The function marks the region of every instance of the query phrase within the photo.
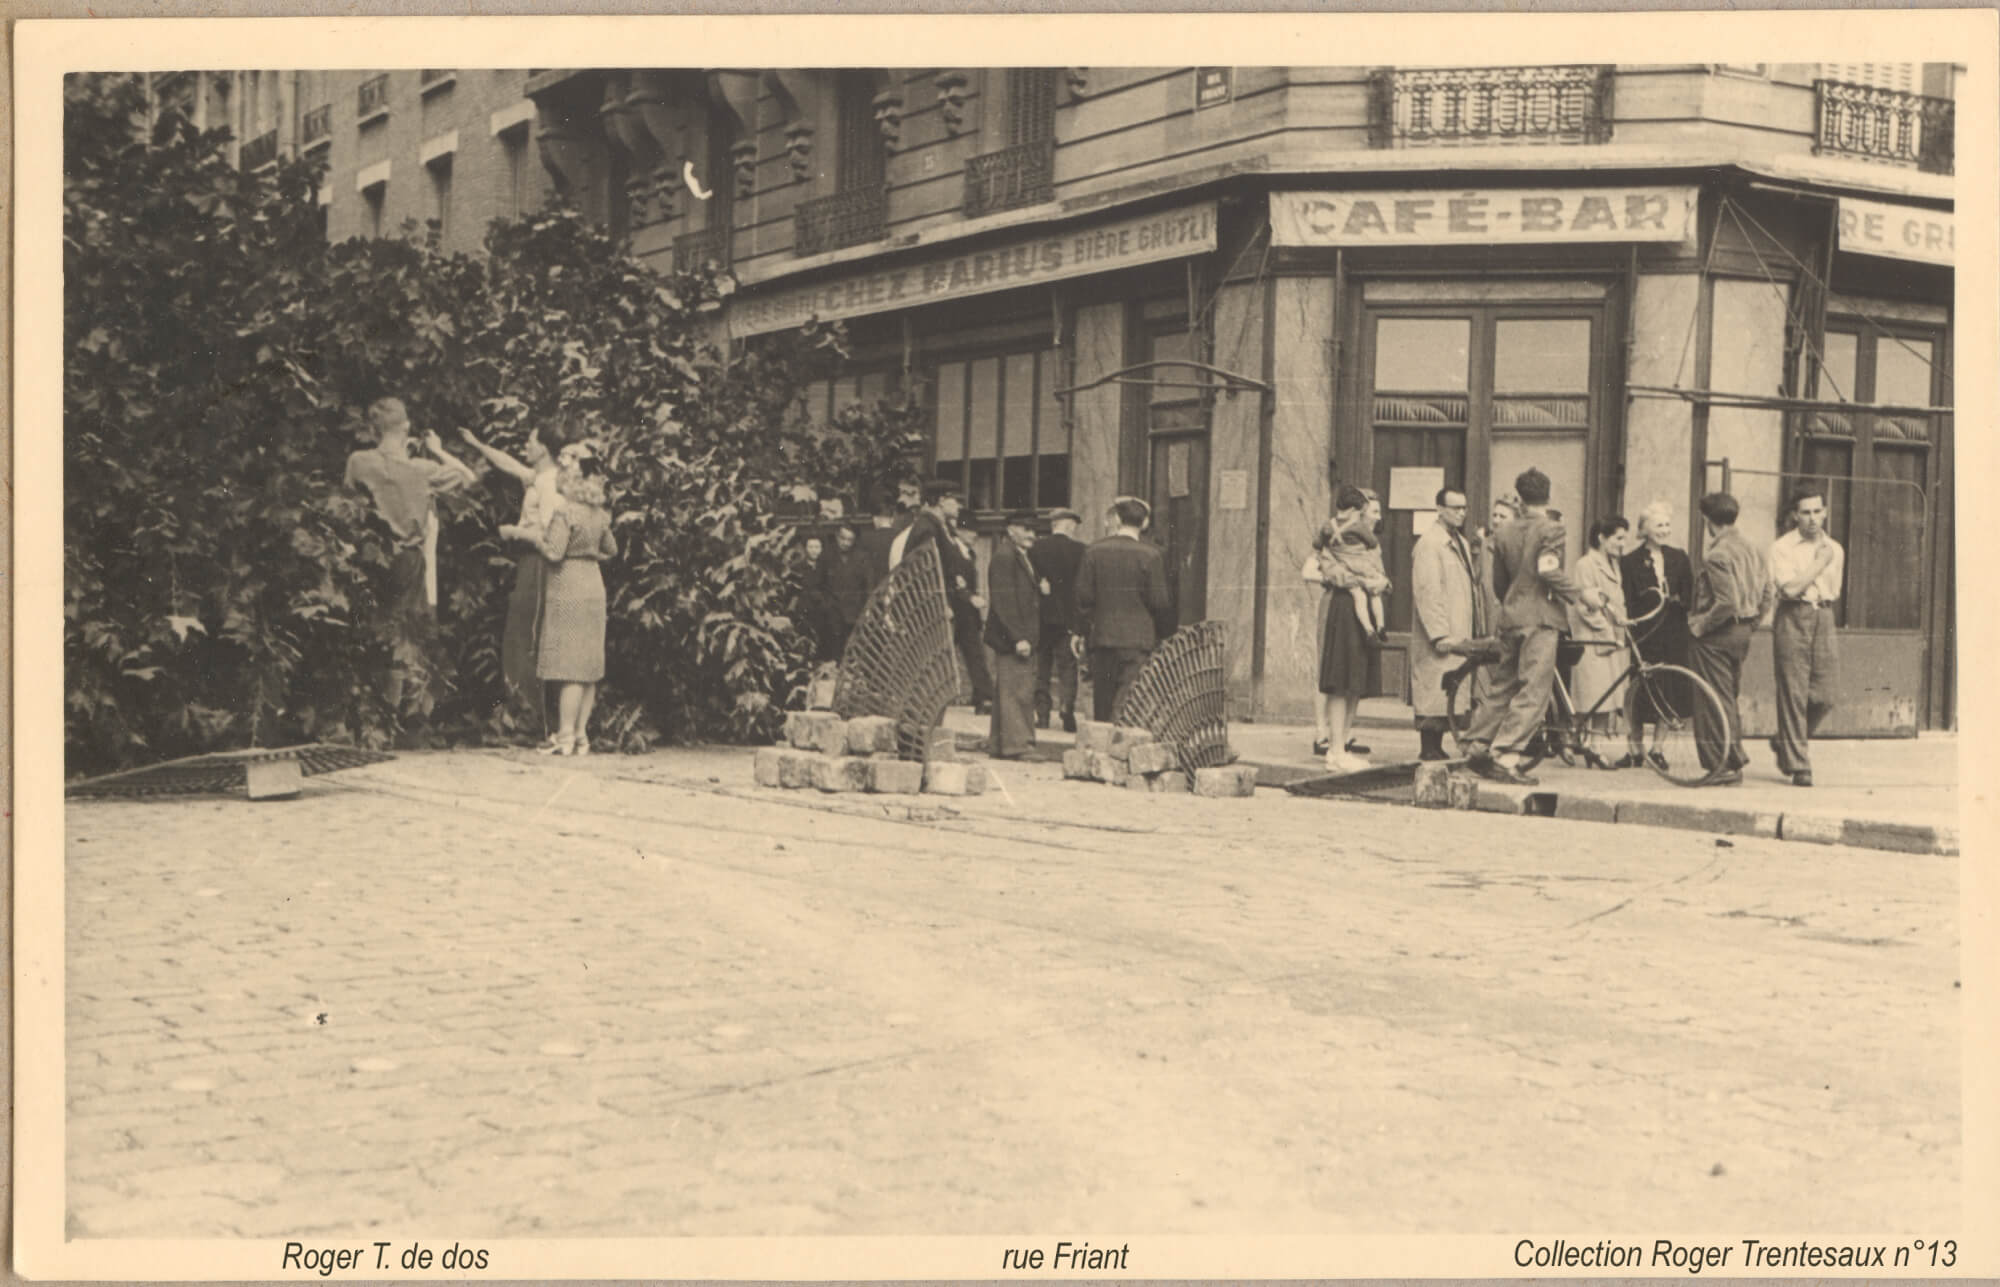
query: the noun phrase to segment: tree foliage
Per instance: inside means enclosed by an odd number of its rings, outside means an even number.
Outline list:
[[[416,238],[324,243],[314,205],[317,172],[299,161],[247,175],[227,163],[222,132],[200,133],[174,114],[148,126],[143,98],[128,80],[71,77],[65,115],[65,655],[69,770],[91,772],[207,750],[318,739],[385,745],[414,724],[463,740],[506,732],[497,647],[514,557],[492,534],[519,503],[518,485],[497,476],[441,506],[439,646],[425,658],[429,679],[392,710],[381,682],[396,642],[384,611],[390,535],[341,477],[365,405],[379,395],[403,396],[418,430],[470,427],[517,454],[530,428],[551,417],[585,412],[610,467],[620,558],[605,567],[611,615],[602,723],[625,742],[766,737],[803,677],[808,646],[789,614],[799,559],[791,523],[824,489],[853,496],[910,449],[914,410],[898,403],[848,409],[832,427],[807,423],[799,390],[835,372],[844,356],[838,328],[810,329],[725,357],[708,339],[727,276],[656,274],[571,211],[553,208],[490,229],[485,257],[445,256]]]

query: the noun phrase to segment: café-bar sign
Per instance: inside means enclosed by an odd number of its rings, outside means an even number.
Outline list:
[[[739,337],[797,326],[811,319],[827,321],[957,299],[1214,251],[1216,243],[1216,206],[1208,203],[909,265],[875,270],[828,282],[762,294],[747,290],[730,303],[730,330]]]
[[[1689,239],[1695,227],[1696,187],[1438,190],[1374,192],[1283,192],[1270,195],[1273,245],[1305,247],[1373,247],[1529,243],[1677,242]]]

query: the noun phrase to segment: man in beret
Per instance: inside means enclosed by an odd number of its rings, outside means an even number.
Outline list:
[[[988,752],[996,758],[1013,759],[1025,754],[1035,743],[1033,713],[1034,655],[1042,637],[1040,580],[1029,554],[1036,541],[1033,510],[1017,510],[1007,514],[1006,539],[993,552],[988,570],[989,606],[983,641],[994,650],[994,696]]]
[[[1060,507],[1050,514],[1051,533],[1034,541],[1028,554],[1038,576],[1041,601],[1041,634],[1038,644],[1034,698],[1037,727],[1049,728],[1053,708],[1051,682],[1053,677],[1059,694],[1059,711],[1063,730],[1074,733],[1076,729],[1077,660],[1068,642],[1075,622],[1074,600],[1075,578],[1086,547],[1073,536],[1082,519],[1076,511]]]

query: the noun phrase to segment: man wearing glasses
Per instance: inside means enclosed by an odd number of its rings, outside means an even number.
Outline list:
[[[1476,622],[1479,608],[1472,551],[1463,531],[1467,507],[1465,494],[1449,487],[1436,493],[1436,520],[1417,540],[1412,555],[1411,584],[1413,615],[1410,655],[1412,704],[1421,744],[1420,760],[1439,761],[1448,758],[1442,743],[1447,727],[1447,696],[1443,688],[1444,676],[1464,659],[1456,652],[1478,633]]]
[[[1778,598],[1773,625],[1773,653],[1779,730],[1771,742],[1781,772],[1788,774],[1795,786],[1813,786],[1808,743],[1834,705],[1838,655],[1834,616],[1844,570],[1844,549],[1826,532],[1827,504],[1824,490],[1810,483],[1795,492],[1791,510],[1794,526],[1771,545],[1769,563]]]

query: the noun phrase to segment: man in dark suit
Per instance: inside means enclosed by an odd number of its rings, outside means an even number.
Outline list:
[[[892,557],[895,564],[930,543],[938,549],[953,620],[953,635],[971,683],[975,711],[985,714],[993,699],[993,682],[987,666],[981,640],[981,610],[987,605],[976,587],[977,567],[954,536],[953,527],[960,511],[961,500],[956,485],[944,480],[933,480],[922,484],[922,508],[916,512],[905,532],[899,536]]]
[[[921,485],[914,477],[897,480],[893,508],[873,515],[871,528],[859,541],[867,565],[871,590],[885,580],[895,560],[891,554],[900,553],[895,547],[897,540],[906,533],[920,505]]]
[[[988,570],[989,606],[983,641],[994,650],[994,698],[989,743],[989,754],[1002,759],[1019,758],[1034,745],[1033,699],[1034,655],[1042,637],[1040,580],[1029,554],[1035,542],[1033,510],[1018,510],[1007,515],[1005,540],[994,549]]]
[[[1038,645],[1034,699],[1037,726],[1048,729],[1052,710],[1051,676],[1059,688],[1061,725],[1068,732],[1076,731],[1077,660],[1069,644],[1075,614],[1074,603],[1075,578],[1086,547],[1072,536],[1081,519],[1075,511],[1063,507],[1050,514],[1051,534],[1033,542],[1028,555],[1038,575],[1041,604],[1041,634]]]
[[[1741,769],[1750,762],[1741,745],[1741,724],[1738,700],[1741,670],[1758,620],[1773,609],[1775,594],[1765,557],[1737,531],[1738,501],[1726,492],[1703,495],[1698,505],[1707,534],[1688,625],[1692,640],[1692,667],[1721,697],[1726,719],[1719,728],[1709,703],[1694,704],[1696,746],[1702,765],[1715,773],[1713,784],[1741,784]]]
[[[843,649],[866,604],[871,587],[869,566],[852,527],[844,524],[835,530],[833,543],[821,558],[824,591],[835,638],[835,657]]]
[[[1093,687],[1093,715],[1099,721],[1110,721],[1118,699],[1126,693],[1161,636],[1172,631],[1172,607],[1167,588],[1162,550],[1141,538],[1150,518],[1150,507],[1143,501],[1130,496],[1117,498],[1112,507],[1118,525],[1117,532],[1088,546],[1080,562],[1075,587],[1076,629],[1081,645],[1088,648]]]
[[[1561,522],[1549,515],[1550,480],[1532,467],[1514,480],[1523,514],[1493,534],[1492,585],[1501,607],[1498,634],[1503,654],[1492,670],[1490,699],[1477,710],[1465,739],[1470,768],[1496,781],[1532,785],[1535,781],[1518,764],[1504,764],[1495,758],[1495,749],[1518,751],[1540,725],[1549,703],[1560,637],[1568,622],[1566,604],[1577,601],[1581,591],[1566,572],[1566,534]]]

